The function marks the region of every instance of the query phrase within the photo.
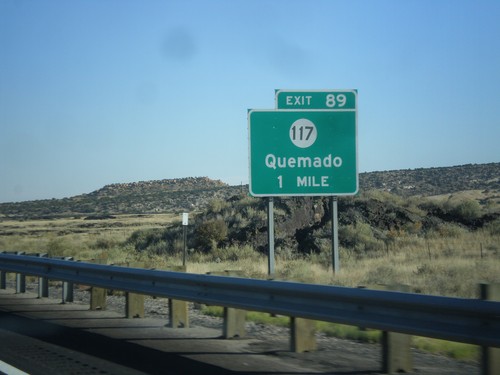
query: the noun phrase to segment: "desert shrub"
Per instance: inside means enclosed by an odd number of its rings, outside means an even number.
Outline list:
[[[275,244],[275,256],[281,260],[284,261],[303,259],[304,258],[303,254],[302,254],[292,247],[291,247],[284,243],[280,243],[279,245]],[[266,255],[267,253],[267,247],[266,249]]]
[[[481,207],[478,201],[474,200],[463,200],[451,206],[450,213],[458,217],[459,220],[470,221],[479,218],[481,215]]]
[[[212,220],[209,220],[202,223],[198,226],[195,232],[195,236],[198,244],[206,249],[207,247],[213,249],[218,243],[226,238],[228,233],[228,228],[226,223],[221,219],[216,219]]]
[[[50,257],[61,256],[65,256],[66,251],[68,251],[71,247],[64,238],[52,238],[47,242],[46,247],[46,251]]]
[[[127,241],[127,244],[132,244],[137,251],[142,251],[146,250],[153,244],[160,241],[163,234],[163,230],[157,229],[151,229],[147,230],[138,230],[133,232]]]
[[[229,206],[229,203],[224,200],[220,199],[212,199],[208,204],[208,210],[211,212],[216,213],[220,213]]]
[[[152,243],[148,246],[147,250],[149,254],[158,254],[156,255],[164,254],[169,252],[169,247],[168,243],[164,240],[159,240],[153,243]]]
[[[325,270],[322,266],[307,259],[298,259],[291,261],[281,261],[277,262],[276,273],[276,277],[280,279],[290,280],[298,282],[313,283],[323,284],[328,282],[330,278],[327,272],[325,275]]]
[[[423,212],[443,212],[445,211],[444,204],[440,201],[429,199],[425,199],[425,198],[418,202],[418,203],[416,207]]]
[[[285,216],[287,215],[287,212],[283,209],[278,207],[274,207],[274,217]]]
[[[398,276],[396,271],[394,267],[389,265],[380,265],[372,269],[368,270],[365,276],[364,280],[367,285],[386,284],[398,283]]]
[[[259,209],[258,211],[255,207],[249,206],[248,206],[244,208],[243,212],[246,217],[250,219],[248,220],[252,220],[259,217]]]
[[[256,205],[259,201],[258,199],[250,196],[245,195],[247,196],[244,196],[234,204],[237,209],[243,209],[244,207]]]
[[[448,238],[458,238],[464,235],[467,231],[466,229],[458,225],[451,223],[444,223],[439,225],[432,231],[428,232],[428,237],[433,238],[431,237],[437,238],[435,237]]]
[[[249,221],[239,212],[238,212],[228,219],[230,219],[230,224],[232,227],[239,228],[243,228],[249,224]]]
[[[403,198],[395,194],[393,194],[389,192],[381,190],[370,190],[362,194],[362,197],[367,199],[371,199],[390,204],[394,205],[401,206],[405,203]]]
[[[116,246],[117,242],[114,240],[110,238],[100,238],[96,240],[94,244],[90,245],[90,248],[94,249],[103,250],[107,250]]]
[[[330,268],[332,261],[332,238],[318,238],[316,241],[319,248],[319,252],[310,254],[306,257],[312,262],[321,265],[326,269]]]
[[[253,258],[259,254],[249,245],[238,246],[234,245],[224,248],[217,248],[213,249],[210,253],[213,259],[217,261],[239,261],[243,259]]]
[[[418,221],[414,222],[409,222],[404,225],[404,231],[408,233],[409,234],[417,235],[421,233],[423,225],[421,221]]]
[[[485,228],[490,234],[491,235],[496,236],[500,235],[500,218],[497,218],[497,219],[487,224]]]
[[[366,251],[375,251],[384,249],[383,242],[376,239],[372,230],[369,224],[365,223],[357,223],[353,225],[351,224],[339,228],[339,238],[343,245],[343,246],[354,249],[358,254],[362,253]]]
[[[420,216],[424,216],[426,215],[426,211],[421,208],[423,200],[425,200],[425,198],[419,197],[409,197],[402,203],[403,207],[405,207],[408,211],[412,213]]]

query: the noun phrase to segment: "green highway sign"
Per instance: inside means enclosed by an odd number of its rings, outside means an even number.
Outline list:
[[[341,108],[312,110],[250,110],[248,116],[250,177],[249,189],[252,196],[270,196],[351,195],[356,193],[358,189],[357,156],[357,124],[356,91],[346,92],[345,101]],[[319,96],[319,92],[310,92],[312,97]],[[331,95],[337,91],[328,91]],[[345,100],[340,96],[340,102]],[[322,94],[325,100],[327,96]],[[281,94],[277,96],[278,101]],[[310,96],[304,92],[305,96]]]
[[[281,109],[287,109],[302,110],[306,109],[327,110],[355,110],[356,106],[357,90],[310,90],[306,91],[302,90],[284,90],[280,89],[275,91],[276,103],[276,108]]]

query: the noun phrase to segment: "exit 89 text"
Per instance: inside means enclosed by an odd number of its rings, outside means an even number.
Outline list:
[[[345,106],[347,102],[346,94],[335,94],[331,93],[326,95],[324,105],[328,108],[341,108]],[[286,98],[286,106],[312,106],[312,100],[313,96],[309,95],[287,95]]]

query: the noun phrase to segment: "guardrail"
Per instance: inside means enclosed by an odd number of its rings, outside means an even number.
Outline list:
[[[179,300],[253,311],[258,311],[306,319],[339,323],[413,335],[430,337],[491,347],[500,348],[500,302],[424,295],[387,291],[308,284],[280,281],[272,281],[143,269],[96,264],[22,255],[0,254],[0,269],[2,273],[10,272],[122,291]]]

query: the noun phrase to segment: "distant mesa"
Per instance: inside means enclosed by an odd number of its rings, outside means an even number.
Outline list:
[[[15,219],[78,217],[93,219],[121,214],[140,214],[173,213],[203,211],[213,199],[228,200],[235,196],[248,195],[248,185],[231,186],[219,180],[214,180],[207,177],[188,177],[182,178],[110,184],[90,193],[62,199],[43,200],[0,204],[0,218]],[[500,163],[489,163],[487,164],[471,164],[451,167],[425,168],[363,173],[359,175],[359,193],[373,190],[385,191],[402,197],[421,196],[433,196],[471,190],[487,191],[500,194]]]
[[[162,191],[171,191],[190,190],[226,187],[228,185],[219,180],[213,180],[207,177],[188,177],[184,178],[155,180],[124,183],[118,183],[106,185],[102,188],[89,194],[100,195],[113,195],[128,192],[128,193],[144,191],[145,190],[150,192],[155,190]]]

